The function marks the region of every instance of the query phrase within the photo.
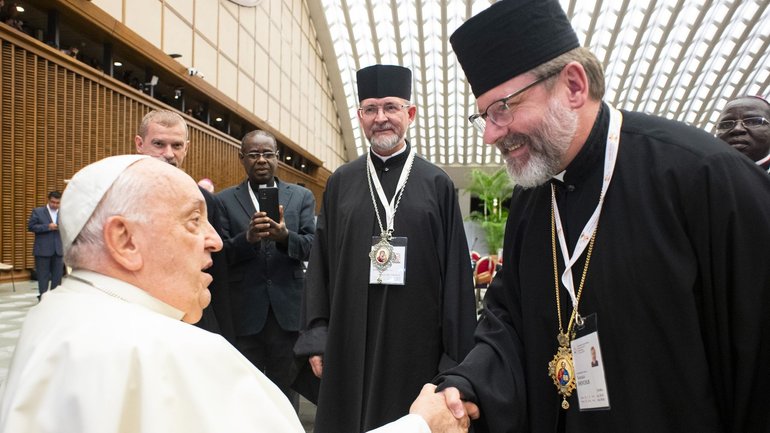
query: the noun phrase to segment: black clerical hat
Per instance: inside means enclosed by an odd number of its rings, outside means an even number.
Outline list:
[[[489,90],[562,54],[580,46],[577,37],[558,0],[501,0],[462,24],[450,37],[450,42],[476,98]]]
[[[357,71],[357,81],[359,102],[369,98],[399,97],[407,101],[411,99],[411,94],[412,74],[409,69],[401,66],[376,64]]]

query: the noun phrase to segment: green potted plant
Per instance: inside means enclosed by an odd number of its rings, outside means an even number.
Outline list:
[[[511,195],[513,189],[513,185],[504,167],[492,173],[488,173],[479,169],[473,169],[470,174],[471,180],[467,191],[476,196],[483,202],[483,212],[474,211],[466,218],[480,224],[485,234],[489,255],[496,256],[502,247],[504,237],[504,233],[508,212],[502,205],[503,201]]]

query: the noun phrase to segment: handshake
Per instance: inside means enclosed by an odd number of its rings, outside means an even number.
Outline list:
[[[436,393],[436,385],[426,384],[410,408],[409,413],[420,415],[428,424],[432,433],[452,433],[467,432],[470,424],[470,420],[479,418],[479,409],[474,403],[462,401],[459,390],[455,388],[448,388]]]

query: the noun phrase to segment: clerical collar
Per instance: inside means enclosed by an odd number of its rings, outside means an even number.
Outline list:
[[[594,124],[590,133],[581,149],[565,170],[553,177],[555,179],[568,184],[574,184],[585,178],[603,159],[606,146],[607,135],[609,123],[609,111],[604,102],[602,102]]]
[[[269,187],[273,187],[277,186],[276,180],[275,176],[272,180],[272,182],[268,184],[260,184],[256,187],[258,188]],[[250,191],[253,190],[253,187],[250,180],[247,180],[247,183]]]
[[[384,159],[382,159],[383,157],[370,150],[371,155],[373,155],[372,160],[373,165],[374,163],[375,168],[380,169],[385,166],[391,167],[399,165],[404,164],[408,156],[411,147],[407,139],[404,148]]]
[[[386,156],[378,155],[375,151],[370,148],[371,153],[382,161],[384,162],[389,160],[390,159],[405,153],[408,150],[409,146],[405,139],[405,146],[399,150],[390,155]]]

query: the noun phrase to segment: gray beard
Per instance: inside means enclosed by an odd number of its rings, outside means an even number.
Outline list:
[[[559,172],[562,159],[574,137],[577,126],[577,113],[564,108],[557,99],[552,98],[540,123],[533,131],[527,134],[516,133],[504,137],[496,143],[500,147],[508,147],[520,143],[528,146],[529,158],[526,162],[513,158],[506,158],[507,171],[511,179],[517,184],[525,188],[530,188],[542,185]]]
[[[393,135],[388,137],[378,138],[373,138],[369,140],[373,150],[379,154],[387,153],[396,147],[403,137]]]

